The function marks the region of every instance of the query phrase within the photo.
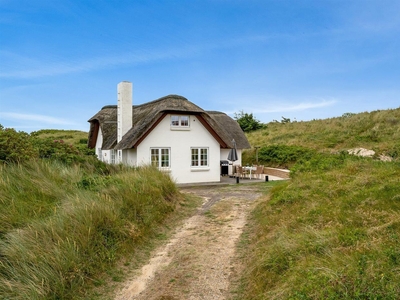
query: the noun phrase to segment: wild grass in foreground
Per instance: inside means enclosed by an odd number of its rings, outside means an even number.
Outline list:
[[[135,170],[122,167],[111,175],[104,175],[89,171],[78,166],[69,167],[55,162],[40,161],[22,165],[0,165],[0,294],[3,299],[77,299],[89,297],[90,287],[99,283],[98,278],[111,269],[125,256],[134,251],[140,243],[155,231],[157,227],[184,200],[175,185],[168,176],[153,168],[146,167]]]
[[[283,184],[275,187],[269,200],[260,202],[252,214],[250,225],[244,235],[251,247],[242,251],[246,267],[237,298],[238,299],[398,299],[400,290],[400,163],[389,163],[342,155],[320,155],[295,166],[293,179]]]

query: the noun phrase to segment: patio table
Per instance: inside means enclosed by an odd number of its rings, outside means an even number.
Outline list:
[[[250,175],[249,179],[251,180],[252,176],[252,171],[254,170],[255,172],[256,168],[257,167],[247,166],[242,168],[244,168],[244,169],[249,171],[249,177]]]

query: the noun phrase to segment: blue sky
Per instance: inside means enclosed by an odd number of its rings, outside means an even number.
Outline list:
[[[125,79],[134,83],[134,104],[140,104],[171,94],[182,95],[206,110],[219,110],[232,115],[240,111],[251,113],[259,120],[266,123],[283,117],[298,121],[335,117],[347,112],[360,112],[400,107],[400,0],[394,0],[205,0],[155,1],[55,0],[0,0],[0,125],[28,132],[44,129],[74,129],[87,131],[89,127],[87,120],[105,105],[116,104],[116,85]]]

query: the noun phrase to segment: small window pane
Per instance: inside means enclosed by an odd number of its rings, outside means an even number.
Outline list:
[[[159,167],[159,149],[151,149],[151,164],[154,166]]]
[[[110,153],[111,159],[111,164],[115,164],[116,163],[115,158],[116,158],[115,155],[115,150],[112,149]]]
[[[184,127],[188,127],[189,125],[189,117],[187,116],[182,116],[180,117],[181,119],[181,123],[180,125]]]
[[[171,116],[171,126],[179,126],[179,116]]]
[[[191,157],[191,165],[194,166],[198,166],[198,149],[192,149],[191,152],[192,152]]]
[[[169,149],[161,149],[161,167],[169,167]]]
[[[201,150],[201,162],[200,160],[201,166],[207,166],[208,164],[208,149],[204,148],[202,149]]]

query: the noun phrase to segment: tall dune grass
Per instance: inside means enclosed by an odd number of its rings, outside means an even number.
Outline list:
[[[388,110],[368,112],[357,114],[345,114],[341,117],[307,122],[269,123],[266,129],[256,131],[248,134],[250,144],[259,147],[259,161],[276,166],[291,167],[291,180],[274,187],[271,196],[266,196],[253,211],[250,224],[242,238],[250,247],[241,251],[246,260],[242,284],[238,290],[238,299],[399,299],[400,292],[400,108]],[[361,147],[376,151],[376,158],[367,158],[349,156],[346,149]],[[243,159],[250,163],[254,162],[256,153],[253,149],[243,154]],[[392,163],[375,160],[380,153],[392,157]]]
[[[77,190],[74,184],[80,180],[80,171],[77,166],[69,168],[57,163],[47,164],[34,162],[24,165],[15,164],[5,165],[0,165],[0,237],[10,230],[16,228],[22,228],[33,220],[41,219],[53,214],[54,209],[59,202],[68,195]]]
[[[24,166],[20,165],[2,166],[0,170],[0,222],[1,226],[0,253],[0,293],[3,299],[75,299],[85,294],[85,289],[91,285],[101,273],[112,267],[124,255],[135,249],[137,243],[147,236],[171,212],[175,209],[177,202],[181,197],[175,185],[168,176],[151,167],[146,167],[136,170],[123,168],[111,176],[92,173],[82,170],[79,166],[67,167],[56,163],[32,162]]]
[[[299,163],[291,180],[274,188],[270,199],[262,201],[253,212],[249,233],[250,237],[247,241],[251,246],[243,255],[247,258],[245,273],[238,299],[398,299],[400,292],[400,164],[376,161],[370,159],[353,157],[346,155],[319,155],[313,159]]]

